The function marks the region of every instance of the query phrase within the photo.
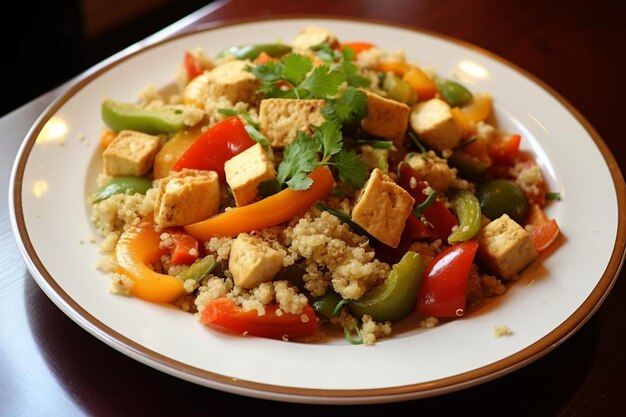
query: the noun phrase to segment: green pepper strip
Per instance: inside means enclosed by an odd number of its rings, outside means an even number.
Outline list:
[[[230,47],[219,52],[216,57],[221,58],[228,55],[231,55],[238,59],[246,59],[253,60],[257,58],[263,51],[272,57],[278,57],[289,53],[292,49],[290,46],[282,44],[256,44],[254,45],[246,45]]]
[[[213,256],[209,255],[197,262],[192,265],[187,269],[179,274],[177,278],[184,282],[190,279],[194,280],[198,283],[205,277],[214,269],[217,264],[216,260]]]
[[[98,203],[114,195],[123,193],[131,195],[138,193],[146,195],[145,194],[152,186],[152,180],[146,177],[132,176],[120,176],[114,178],[109,182],[96,190],[92,195],[92,204]]]
[[[480,231],[481,221],[481,210],[479,201],[475,195],[469,191],[465,190],[459,190],[453,194],[451,201],[453,210],[459,219],[459,227],[448,236],[448,244],[454,244],[472,239]]]
[[[390,321],[394,322],[402,319],[415,309],[418,293],[424,276],[424,266],[422,256],[409,250],[393,268],[386,280],[378,286],[374,287],[357,300],[349,300],[348,306],[353,315],[360,317],[364,315],[369,315],[376,321]]]
[[[184,118],[182,110],[169,107],[147,109],[128,103],[120,103],[106,98],[102,103],[101,108],[101,115],[104,122],[108,127],[117,132],[124,130],[131,130],[141,132],[148,134],[173,133],[180,131],[185,127],[184,122]]]
[[[339,304],[341,304],[342,298],[341,296],[331,289],[328,289],[325,294],[319,297],[315,298],[311,305],[314,310],[319,314],[327,318],[333,317],[336,309]]]

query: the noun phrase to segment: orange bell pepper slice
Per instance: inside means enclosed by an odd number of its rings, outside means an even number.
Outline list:
[[[560,233],[560,229],[555,219],[549,219],[538,204],[531,204],[530,210],[526,224],[532,226],[530,233],[531,240],[537,252],[541,252],[547,249],[556,239]]]
[[[383,72],[390,72],[394,73],[397,77],[402,77],[411,69],[411,65],[406,62],[402,61],[383,61],[378,64],[376,70]]]
[[[160,233],[154,230],[154,224],[151,217],[143,220],[140,224],[129,229],[120,236],[116,247],[115,254],[119,267],[118,272],[126,275],[134,282],[130,292],[135,296],[153,302],[172,302],[185,293],[182,281],[175,277],[155,272],[149,266],[159,261],[162,255],[168,254],[168,248],[160,248]]]
[[[430,77],[418,67],[413,66],[404,74],[403,79],[409,83],[416,91],[418,96],[418,101],[425,101],[434,98],[439,91],[433,79]]]
[[[203,221],[185,226],[187,232],[201,241],[206,241],[215,236],[229,236],[234,237],[241,233],[248,232],[280,224],[290,220],[295,216],[305,211],[316,202],[325,198],[333,188],[334,180],[328,168],[322,166],[310,173],[313,183],[309,189],[301,191],[296,191],[289,189],[282,190],[276,194],[254,203],[226,211]]]
[[[241,334],[245,333],[254,336],[276,339],[289,338],[294,338],[312,335],[319,331],[319,323],[314,311],[310,305],[306,305],[301,314],[285,313],[279,315],[275,314],[279,306],[275,304],[265,306],[265,312],[264,316],[259,316],[256,310],[244,311],[242,307],[237,305],[231,300],[227,298],[218,298],[209,302],[201,314],[200,320],[203,324],[219,326]]]
[[[371,43],[367,42],[347,42],[349,43],[344,43],[340,45],[340,49],[342,50],[347,47],[353,50],[355,54],[355,57],[361,52],[375,47],[375,45]]]

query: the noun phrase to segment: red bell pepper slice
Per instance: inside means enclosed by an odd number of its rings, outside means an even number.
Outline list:
[[[192,80],[203,73],[204,69],[201,64],[198,60],[194,55],[187,51],[186,50],[184,57],[184,66],[187,73],[187,77],[190,82]]]
[[[168,247],[170,251],[172,262],[175,265],[179,265],[183,264],[188,265],[193,263],[199,257],[199,245],[198,240],[188,234],[181,228],[175,228],[166,230],[170,235],[173,241],[172,246]]]
[[[187,150],[172,167],[172,170],[179,171],[184,168],[215,171],[219,176],[223,181],[225,177],[224,170],[224,163],[236,155],[251,147],[255,144],[245,129],[244,125],[238,116],[233,116],[215,125],[202,134]]]
[[[532,226],[530,233],[531,240],[537,252],[541,252],[547,249],[556,239],[560,233],[560,229],[555,219],[549,219],[538,204],[531,204],[529,213],[526,224]]]
[[[508,164],[512,163],[519,153],[521,138],[520,134],[515,134],[497,138],[489,142],[487,146],[487,152],[490,158],[495,162],[501,164]]]
[[[467,278],[478,247],[478,241],[470,240],[447,248],[435,257],[427,267],[425,271],[425,277],[418,296],[417,309],[420,315],[439,317],[458,317],[463,315],[466,305]]]
[[[428,222],[433,226],[431,233],[432,237],[446,241],[453,227],[459,225],[456,218],[441,201],[435,200],[429,207],[424,210],[423,215]],[[399,185],[412,195],[415,200],[415,206],[422,203],[429,197],[422,192],[427,187],[427,183],[421,180],[417,172],[407,163],[403,162],[398,165],[399,175]],[[411,188],[411,178],[415,178],[415,187]]]
[[[283,313],[277,316],[278,305],[266,305],[264,316],[259,316],[256,310],[244,311],[242,307],[237,305],[231,300],[227,298],[219,298],[209,302],[202,311],[200,321],[206,325],[214,325],[228,329],[241,334],[245,333],[249,335],[274,339],[295,338],[312,335],[319,331],[319,323],[312,306],[306,305],[301,314]]]

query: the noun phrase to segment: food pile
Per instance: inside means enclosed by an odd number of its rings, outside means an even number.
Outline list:
[[[203,325],[240,334],[288,340],[322,340],[325,328],[340,327],[349,343],[370,344],[391,334],[391,324],[409,317],[424,328],[458,317],[497,294],[558,237],[558,224],[544,214],[543,206],[559,196],[548,191],[540,169],[529,154],[520,151],[520,135],[501,132],[488,123],[492,105],[491,96],[471,92],[458,82],[443,78],[406,59],[403,51],[387,52],[367,42],[341,43],[331,31],[308,26],[289,44],[259,44],[231,47],[210,58],[200,48],[185,52],[177,79],[180,93],[165,95],[152,86],[144,89],[137,104],[105,99],[100,107],[105,127],[100,138],[104,169],[90,198],[93,222],[104,239],[100,247],[105,256],[97,267],[112,273],[112,292],[131,295],[151,302],[170,303],[195,314]]]

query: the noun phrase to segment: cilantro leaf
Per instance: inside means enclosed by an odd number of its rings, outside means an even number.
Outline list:
[[[370,80],[358,74],[358,67],[354,64],[353,59],[356,53],[351,48],[347,47],[343,49],[342,58],[339,64],[341,71],[345,73],[346,77],[347,85],[355,87],[366,87],[371,84]]]
[[[297,54],[289,54],[283,58],[281,62],[283,67],[282,74],[283,79],[295,86],[301,84],[312,67],[312,62],[309,57]]]
[[[342,151],[331,157],[331,161],[329,164],[334,166],[338,173],[340,180],[345,182],[358,189],[364,185],[367,179],[367,167],[364,162],[360,160],[355,152],[351,151]]]
[[[367,95],[361,91],[353,87],[347,87],[342,95],[335,99],[328,99],[325,106],[321,110],[324,117],[328,120],[332,120],[339,124],[344,128],[352,127],[358,123],[367,115],[368,107],[368,102]]]
[[[314,53],[314,55],[320,59],[328,65],[332,64],[336,61],[341,58],[341,54],[336,50],[331,47],[329,43],[321,43],[310,48]]]
[[[333,122],[326,121],[318,127],[314,127],[314,137],[320,144],[322,152],[322,164],[329,160],[331,156],[336,154],[341,151],[343,146],[342,139],[342,135],[338,124]]]
[[[293,142],[286,146],[283,155],[283,159],[278,168],[278,181],[282,184],[289,184],[289,180],[303,173],[304,177],[308,173],[313,171],[318,166],[317,155],[319,148],[319,144],[308,135],[300,130]]]
[[[301,190],[307,190],[313,184],[313,180],[309,177],[303,172],[299,172],[294,175],[291,179],[286,182],[290,189],[298,191]]]
[[[321,65],[314,68],[307,78],[299,85],[298,90],[303,89],[309,92],[311,98],[327,98],[336,95],[340,86],[345,80],[345,75],[339,71],[333,70],[328,65]]]
[[[278,81],[282,79],[282,75],[284,70],[282,62],[269,61],[263,65],[247,66],[246,69],[254,75],[260,80],[267,83],[270,83]]]

